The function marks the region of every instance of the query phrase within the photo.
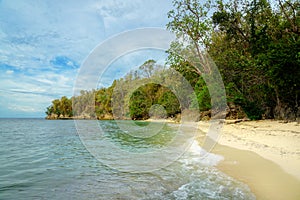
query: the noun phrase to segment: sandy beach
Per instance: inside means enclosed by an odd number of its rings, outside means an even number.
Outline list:
[[[224,160],[219,163],[216,167],[228,175],[248,185],[258,200],[300,200],[300,125],[296,122],[286,123],[282,121],[269,120],[253,121],[244,121],[226,120],[220,130],[217,141],[215,145],[209,152],[224,156]],[[198,134],[196,138],[200,146],[203,146],[208,130],[211,125],[210,121],[201,121],[199,122],[189,122],[187,131],[191,131],[190,128],[199,130]],[[156,120],[150,119],[146,121],[154,121],[168,123],[177,123],[169,119],[163,120]]]
[[[217,143],[211,152],[224,156],[224,160],[217,167],[227,174],[247,184],[256,195],[258,199],[300,199],[300,125],[295,122],[291,123],[285,123],[278,121],[265,120],[261,121],[251,121],[235,123],[234,121],[226,121],[224,125]],[[210,125],[210,122],[199,122],[194,124],[195,127],[206,133]]]

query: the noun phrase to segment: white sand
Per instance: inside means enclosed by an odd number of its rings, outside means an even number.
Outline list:
[[[297,122],[285,123],[278,121],[271,120],[251,121],[247,121],[236,123],[234,121],[226,120],[219,136],[218,142],[219,144],[242,150],[247,150],[256,153],[264,158],[273,162],[281,167],[286,172],[300,180],[300,126]],[[202,132],[206,133],[210,125],[209,121],[196,122],[191,124],[194,128],[199,128]],[[168,123],[176,123],[169,119],[150,119],[146,121],[154,121]]]
[[[238,149],[251,151],[258,154],[264,158],[273,162],[281,167],[286,172],[300,180],[300,126],[297,122],[285,123],[278,121],[271,120],[251,121],[247,121],[236,123],[234,121],[226,120],[220,133],[220,137],[217,142],[222,145],[224,145]],[[194,128],[198,128],[205,133],[206,133],[210,125],[209,121],[200,121],[202,122],[193,123]],[[146,121],[154,121],[168,123],[176,123],[169,119],[150,119]]]
[[[270,199],[274,200],[289,199],[300,199],[300,125],[296,123],[282,123],[278,121],[253,121],[237,123],[226,121],[217,144],[212,150],[213,153],[219,154],[224,156],[224,161],[218,164],[218,168],[229,175],[247,184],[254,193],[258,199]],[[210,124],[207,122],[200,122],[193,125],[206,133]]]
[[[289,199],[300,199],[300,124],[295,123],[283,123],[278,121],[266,120],[261,121],[251,121],[235,123],[232,121],[225,121],[223,128],[219,136],[218,142],[210,152],[224,156],[224,160],[218,164],[218,168],[230,176],[247,184],[258,199],[270,199],[274,200]],[[189,123],[189,127],[200,129],[197,139],[200,145],[203,144],[207,131],[211,123],[202,121]],[[150,121],[155,121],[167,123],[175,123],[171,120],[147,120]],[[191,130],[188,127],[187,131]]]
[[[283,123],[278,121],[264,120],[262,121],[252,121],[236,123],[229,122],[225,123],[218,143],[235,148],[244,150],[248,150],[256,153],[266,159],[270,160],[275,163],[279,165],[284,170],[288,173],[294,176],[300,180],[300,125],[295,122],[291,123]],[[207,122],[199,122],[199,128],[206,132],[209,125]]]

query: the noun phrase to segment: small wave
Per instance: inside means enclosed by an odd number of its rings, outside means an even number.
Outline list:
[[[187,153],[191,155],[190,156],[185,158],[187,162],[191,162],[195,164],[197,163],[202,165],[205,166],[215,166],[225,158],[223,156],[207,152],[200,146],[197,140],[194,140],[194,141],[189,149]]]
[[[185,172],[183,174],[188,178],[185,182],[185,184],[181,185],[178,189],[172,192],[170,199],[182,200],[191,199],[246,199],[248,200],[255,199],[255,197],[251,192],[248,186],[228,176],[214,167],[225,158],[221,156],[204,151],[196,140],[195,140],[188,151],[183,157],[179,159],[181,166]]]

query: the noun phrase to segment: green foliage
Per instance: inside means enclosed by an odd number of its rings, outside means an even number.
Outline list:
[[[148,95],[142,90],[146,88],[141,88],[137,90],[131,95],[129,108],[130,110],[130,115],[132,119],[148,119],[149,117],[149,110],[152,104],[151,100],[145,97]]]
[[[168,12],[168,17],[173,20],[167,24],[168,29],[172,31],[178,35],[178,36],[187,37],[198,45],[204,45],[208,44],[210,36],[211,26],[211,20],[208,16],[211,6],[211,1],[207,1],[205,4],[200,4],[198,0],[176,0],[178,1],[173,1],[173,5],[174,9]]]
[[[60,98],[62,99],[56,99],[52,101],[52,105],[48,107],[47,108],[46,113],[49,118],[66,118],[71,117],[73,116],[72,107],[72,103],[71,99],[69,99],[65,96],[64,96]]]
[[[98,119],[104,119],[108,117],[106,116],[111,116],[112,114],[111,102],[113,91],[116,83],[115,80],[111,87],[106,88],[102,88],[96,91],[95,92],[95,113]]]
[[[74,116],[81,116],[81,118],[95,118],[95,101],[96,91],[94,90],[90,91],[80,91],[80,95],[72,97],[73,112]]]
[[[207,111],[211,109],[211,99],[208,88],[205,83],[203,79],[201,78],[200,78],[195,86],[194,90],[197,98],[192,100],[191,109],[199,108],[200,111]]]
[[[180,104],[176,96],[169,90],[163,87],[162,87],[159,95],[157,100],[157,104],[162,105],[165,109],[169,117],[173,117],[177,114],[181,112],[180,108]]]
[[[166,112],[167,116],[168,117],[172,117],[177,114],[180,113],[180,105],[176,96],[167,88],[157,84],[150,83],[143,86],[134,91],[130,98],[129,111],[130,109],[130,115],[132,119],[148,119],[150,116],[150,111],[149,113],[151,107],[156,105],[157,104],[162,106]],[[155,113],[159,116],[163,117],[163,113]],[[156,111],[159,112],[159,110]]]
[[[47,108],[46,113],[49,118],[63,118],[72,117],[74,112],[74,118],[83,118],[112,119],[113,117],[116,119],[148,119],[150,116],[150,110],[154,108],[154,111],[157,117],[173,117],[181,111],[178,99],[170,89],[159,84],[152,83],[144,84],[150,78],[154,80],[156,79],[163,84],[170,85],[181,85],[180,80],[168,80],[164,78],[166,69],[159,65],[158,66],[154,60],[148,60],[135,71],[131,71],[123,78],[114,81],[110,87],[89,91],[81,91],[80,94],[69,99],[65,96],[60,99],[52,100],[52,105]],[[156,103],[163,107],[155,107]],[[136,85],[142,85],[138,88],[135,88]],[[164,108],[161,111],[160,108]]]
[[[210,0],[203,3],[192,0],[174,0],[174,10],[169,12],[170,23],[166,26],[172,31],[178,35],[188,37],[190,42],[195,44],[198,49],[204,46],[208,50],[218,67],[224,82],[227,94],[227,101],[240,105],[251,119],[260,119],[265,112],[271,109],[271,117],[276,117],[276,112],[286,112],[282,109],[291,110],[294,112],[293,118],[297,117],[297,113],[299,109],[300,61],[300,42],[299,38],[300,34],[300,2],[297,0],[279,1],[271,6],[270,2],[266,0],[238,1],[229,1],[218,0],[213,4]],[[197,71],[197,69],[187,65],[185,59],[180,58],[175,52],[188,52],[192,53],[189,46],[185,45],[178,40],[177,43],[173,43],[169,51],[169,61],[172,67],[189,78],[189,81],[196,83],[190,74],[196,73],[201,76],[207,71],[203,70]],[[197,95],[197,100],[193,100],[193,105],[198,103],[201,110],[206,110],[210,108],[208,91],[206,85],[201,83],[201,77],[200,81],[193,85]],[[291,118],[287,113],[284,118]]]
[[[174,87],[182,84],[182,79],[167,73],[165,67],[159,65],[153,60],[148,60],[136,70],[129,73],[123,78],[117,80],[109,87],[91,91],[82,91],[80,95],[69,99],[65,97],[53,101],[46,111],[47,116],[68,117],[72,116],[72,110],[75,116],[83,115],[102,119],[117,113],[119,118],[147,119],[149,115],[149,110],[153,105],[158,104],[164,107],[168,116],[173,116],[185,109],[192,109],[199,107],[201,111],[206,111],[221,104],[223,96],[218,96],[220,83],[214,82],[211,76],[213,69],[203,51],[207,51],[218,67],[223,79],[227,95],[227,102],[241,106],[250,119],[259,119],[263,116],[274,118],[296,119],[299,115],[300,103],[300,4],[299,0],[278,1],[272,4],[267,0],[253,0],[249,1],[243,0],[225,1],[221,0],[201,2],[197,0],[173,0],[173,9],[167,14],[171,21],[167,24],[167,28],[176,34],[178,39],[172,43],[168,51],[169,55],[167,63],[186,78],[195,91],[196,97],[192,102],[185,101],[181,98],[188,95],[186,88]],[[161,81],[162,85],[146,82],[149,78]],[[138,88],[133,88],[137,85],[144,85]],[[175,95],[172,89],[178,89]],[[73,111],[71,106],[71,99],[73,103]],[[217,97],[212,100],[211,96]]]

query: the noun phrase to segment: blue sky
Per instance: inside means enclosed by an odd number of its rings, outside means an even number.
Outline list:
[[[167,13],[172,7],[172,0],[166,0],[68,0],[64,1],[56,0],[0,0],[0,117],[44,117],[45,108],[50,105],[52,100],[65,95],[69,97],[73,95],[73,88],[77,73],[84,60],[97,45],[116,34],[133,29],[147,27],[164,27],[168,21]],[[119,65],[124,64],[114,75],[114,79],[129,71],[127,67],[134,67],[144,61],[137,53],[131,56],[124,56],[113,64],[115,68]],[[163,52],[149,53],[143,59],[164,59]],[[109,83],[109,72],[106,79]]]

